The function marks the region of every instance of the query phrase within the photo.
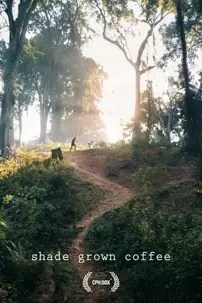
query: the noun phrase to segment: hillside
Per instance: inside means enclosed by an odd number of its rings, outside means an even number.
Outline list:
[[[81,176],[90,178],[93,183],[102,185],[103,179],[106,187],[113,193],[114,183],[122,185],[116,189],[118,195],[116,207],[121,198],[121,205],[117,208],[107,212],[112,206],[107,200],[103,201],[108,203],[107,209],[102,205],[104,211],[97,210],[95,217],[89,216],[81,223],[82,231],[80,235],[73,243],[74,254],[82,253],[86,254],[117,254],[117,262],[87,262],[80,264],[74,262],[81,279],[88,272],[94,271],[103,272],[115,271],[121,279],[122,285],[119,292],[113,295],[109,293],[103,293],[103,288],[94,290],[88,297],[84,292],[84,302],[105,302],[111,300],[118,302],[142,302],[168,302],[167,296],[170,302],[200,302],[200,269],[197,265],[202,256],[198,253],[201,247],[200,237],[201,215],[201,198],[196,159],[188,158],[176,149],[166,150],[158,147],[146,149],[139,148],[133,149],[129,146],[121,146],[110,150],[94,150],[64,154],[66,158],[71,161],[77,167],[77,171]],[[163,254],[170,254],[173,259],[167,264],[148,264],[145,269],[145,264],[130,262],[124,265],[123,260],[123,255],[153,250]],[[188,258],[190,270],[187,274],[187,262]],[[181,284],[190,285],[184,288]],[[105,180],[110,178],[113,183]],[[152,285],[147,287],[148,283]]]
[[[116,302],[121,303],[135,302],[139,303],[154,302],[168,303],[200,302],[200,265],[201,256],[200,227],[202,222],[201,207],[201,191],[197,158],[189,158],[179,150],[171,148],[170,150],[159,147],[142,148],[129,145],[117,145],[102,149],[95,149],[64,153],[63,163],[48,160],[48,153],[33,153],[23,154],[16,162],[11,160],[0,164],[1,174],[0,192],[2,208],[1,247],[1,277],[2,281],[0,291],[1,302],[30,302],[51,303],[55,302],[94,303]],[[91,271],[99,279],[107,279],[110,270],[119,277],[120,287],[114,294],[105,286],[93,286],[93,291],[88,294],[82,286],[85,275]],[[124,261],[124,255],[141,255],[143,251],[172,256],[170,262],[140,262]],[[30,257],[40,251],[46,254],[67,253],[70,262],[56,261],[33,262]],[[95,261],[92,255],[113,254],[117,256],[115,262]],[[86,260],[87,254],[91,254],[91,258]],[[79,262],[80,255],[83,261]]]

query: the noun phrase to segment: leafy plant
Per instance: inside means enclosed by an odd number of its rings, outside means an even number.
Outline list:
[[[116,262],[103,262],[103,266],[107,265],[107,270],[111,270],[115,271],[122,281],[122,286],[120,290],[120,294],[137,302],[144,303],[148,302],[153,303],[161,302],[174,303],[179,303],[190,302],[197,303],[201,302],[202,297],[200,292],[201,282],[201,232],[202,216],[201,207],[196,202],[194,196],[190,208],[172,211],[161,206],[166,198],[162,192],[157,202],[157,196],[143,197],[124,206],[114,209],[95,221],[88,233],[85,241],[86,253],[105,254],[116,254]],[[163,255],[169,254],[172,260],[159,262],[160,261],[133,261],[127,262],[124,255],[131,254],[136,254],[140,255],[144,251],[148,253],[152,251]],[[180,194],[177,187],[177,191],[172,193],[175,198],[176,208],[179,201]]]
[[[34,302],[38,283],[43,270],[43,262],[31,262],[31,255],[40,251],[53,254],[59,250],[65,250],[69,246],[73,238],[77,233],[76,222],[84,216],[91,208],[93,203],[102,196],[102,192],[93,187],[89,182],[83,181],[75,174],[75,170],[67,162],[59,163],[53,160],[47,161],[35,158],[35,154],[29,153],[21,157],[20,161],[7,161],[0,164],[0,171],[2,171],[0,187],[0,203],[1,207],[0,216],[0,274],[2,285],[0,288],[0,298],[10,302],[22,303],[27,302]],[[57,286],[58,288],[63,275],[63,280],[61,286],[66,283],[66,287],[68,287],[71,274],[70,270],[68,275],[62,270]],[[11,296],[12,288],[15,290]]]
[[[138,171],[133,174],[134,181],[138,182],[146,191],[153,189],[154,189],[162,184],[166,181],[168,177],[168,173],[167,168],[166,166],[158,165],[152,167],[150,166],[144,166],[138,169]]]

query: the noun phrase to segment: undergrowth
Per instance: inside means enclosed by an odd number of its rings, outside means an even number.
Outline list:
[[[98,254],[116,254],[116,262],[103,262],[103,270],[112,270],[120,277],[121,285],[119,292],[115,295],[117,302],[123,302],[126,298],[135,302],[144,303],[199,303],[202,299],[200,290],[202,281],[201,276],[202,247],[201,234],[202,219],[201,196],[198,173],[196,179],[197,163],[195,158],[191,158],[184,154],[178,146],[166,146],[141,142],[133,144],[120,144],[109,150],[106,160],[106,176],[118,178],[124,173],[141,195],[130,203],[119,208],[113,209],[102,217],[94,221],[85,239],[85,248],[87,253]],[[172,257],[170,261],[133,261],[127,262],[124,257],[128,254],[139,254],[152,251],[163,255],[168,254]]]
[[[150,196],[144,196],[131,202],[127,205],[112,210],[94,222],[91,227],[86,237],[85,244],[86,252],[100,254],[116,254],[116,262],[102,263],[106,270],[113,270],[119,277],[121,281],[121,287],[117,297],[123,296],[131,299],[135,302],[144,303],[150,302],[151,303],[200,303],[202,298],[200,290],[202,281],[201,276],[202,247],[201,236],[202,215],[201,202],[201,197],[196,195],[193,190],[193,185],[185,184],[183,188],[176,186],[162,190]],[[128,254],[139,254],[152,251],[163,255],[168,254],[172,257],[170,261],[126,261],[124,257]]]
[[[0,296],[1,302],[17,303],[30,302],[37,302],[37,289],[40,278],[43,273],[44,262],[35,262],[31,261],[31,255],[40,251],[53,254],[59,251],[67,253],[72,240],[77,234],[76,222],[86,214],[97,200],[103,196],[103,193],[95,188],[88,181],[83,181],[75,174],[75,170],[67,163],[37,159],[36,154],[30,153],[22,155],[16,162],[12,160],[6,161],[0,164],[0,245],[0,277],[1,281],[0,290]],[[67,270],[59,274],[57,284],[57,291],[60,292],[59,282],[63,276],[63,285],[65,282],[68,288],[72,282],[71,273],[68,269],[70,265],[66,261],[65,266]]]

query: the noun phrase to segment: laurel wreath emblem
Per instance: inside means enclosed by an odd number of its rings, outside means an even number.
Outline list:
[[[88,283],[89,279],[93,273],[94,272],[89,272],[84,276],[82,284],[84,289],[88,292],[92,292],[92,290]],[[114,272],[110,272],[111,275],[113,279],[114,283],[114,285],[112,287],[110,291],[112,292],[116,292],[118,289],[120,285],[120,281],[118,277]]]
[[[116,292],[118,289],[120,285],[120,281],[118,277],[114,272],[110,272],[111,275],[114,281],[114,284],[112,288],[111,287],[111,292]]]
[[[92,292],[92,291],[88,283],[88,281],[90,277],[92,274],[92,272],[88,272],[84,277],[83,279],[83,283],[82,284],[84,289],[88,292]]]

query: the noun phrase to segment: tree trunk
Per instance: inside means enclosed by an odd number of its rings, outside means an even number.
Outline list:
[[[22,147],[22,110],[20,104],[18,104],[18,116],[19,130],[19,146]]]
[[[18,1],[18,12],[16,17],[14,17],[13,10],[13,1],[6,0],[8,1],[4,1],[5,7],[4,11],[7,15],[8,19],[9,31],[9,46],[7,52],[7,56],[5,64],[4,80],[4,96],[2,101],[1,122],[1,148],[3,157],[8,157],[8,147],[14,143],[14,131],[13,127],[14,107],[14,99],[13,86],[14,76],[16,71],[16,67],[20,56],[22,52],[24,43],[25,36],[28,24],[31,14],[35,10],[38,0],[28,1]]]
[[[47,131],[47,124],[49,111],[45,108],[43,107],[45,106],[41,106],[40,109],[40,141],[41,143],[45,143],[46,139]]]
[[[167,138],[169,145],[171,142],[171,124],[172,114],[173,113],[169,112],[168,117],[167,130],[166,135],[167,133]]]
[[[1,144],[2,156],[6,158],[7,156],[8,158],[8,147],[13,145],[14,143],[14,132],[13,125],[14,105],[13,82],[13,71],[11,70],[12,71],[7,71],[7,72],[3,80],[4,82],[4,95],[2,101],[1,122],[1,132],[2,130],[1,137]]]
[[[15,102],[14,89],[14,77],[16,72],[17,64],[19,58],[22,51],[22,46],[18,45],[15,37],[11,39],[11,32],[10,34],[10,40],[9,44],[8,55],[5,65],[5,69],[3,78],[4,88],[4,94],[2,102],[1,120],[2,126],[2,132],[1,143],[2,155],[4,158],[8,157],[8,148],[14,145],[14,128],[13,124],[14,114],[14,106]]]
[[[146,138],[149,143],[150,141],[152,129],[152,124],[153,118],[152,107],[153,91],[152,85],[149,81],[148,86],[148,90],[149,88],[148,94],[148,98],[147,102],[148,112],[147,123],[147,127]]]
[[[45,143],[46,139],[47,131],[47,124],[49,112],[50,110],[48,100],[48,95],[47,88],[45,88],[43,93],[43,95],[39,89],[37,91],[39,100],[40,110],[40,137],[39,139],[41,143]]]
[[[60,113],[54,113],[52,119],[52,126],[51,130],[53,141],[59,142],[61,139],[61,117]]]
[[[53,141],[57,142],[61,141],[62,137],[61,122],[62,117],[62,113],[61,110],[55,110],[57,111],[53,112],[52,119],[52,125],[51,130]]]
[[[140,139],[141,135],[140,120],[141,100],[140,101],[141,93],[140,89],[141,81],[141,76],[139,68],[139,66],[137,66],[135,70],[136,80],[135,91],[136,98],[135,107],[134,121],[133,132],[133,139]]]
[[[171,132],[170,121],[168,121],[167,126],[164,120],[161,116],[162,112],[161,112],[159,116],[160,128],[161,128],[160,131],[161,129],[163,139],[166,139],[168,143],[171,143],[171,136],[170,138]],[[170,119],[169,116],[168,119]]]
[[[185,117],[185,124],[186,142],[186,146],[188,151],[194,151],[199,152],[200,148],[197,123],[196,114],[196,108],[195,104],[190,87],[189,75],[187,59],[187,47],[185,35],[184,20],[182,5],[182,0],[175,0],[175,3],[177,16],[176,16],[179,33],[180,40],[182,52],[182,67],[184,79],[185,97],[184,103]]]

